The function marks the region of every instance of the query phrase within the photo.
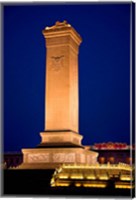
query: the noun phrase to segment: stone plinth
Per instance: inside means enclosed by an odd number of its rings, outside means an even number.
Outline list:
[[[72,163],[79,164],[95,164],[96,162],[97,153],[88,151],[82,148],[66,148],[63,147],[59,148],[42,148],[28,149],[24,149],[22,150],[24,158],[23,162],[24,163],[17,168],[20,169],[49,169],[53,168],[54,169],[65,163],[70,164],[74,164]]]
[[[66,131],[64,130],[62,131],[49,131],[41,132],[40,135],[42,139],[41,144],[41,145],[45,145],[43,144],[47,145],[51,143],[57,143],[57,145],[68,143],[79,145],[81,145],[81,141],[83,137],[84,136],[78,134],[78,133],[68,130],[70,131],[66,130]]]

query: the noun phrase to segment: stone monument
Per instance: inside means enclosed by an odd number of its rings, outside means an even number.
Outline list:
[[[42,32],[45,38],[46,46],[46,70],[45,93],[45,130],[40,133],[41,138],[41,142],[36,148],[32,149],[22,149],[23,155],[23,163],[19,166],[20,170],[22,168],[42,169],[43,168],[55,168],[65,163],[88,164],[93,164],[97,162],[97,153],[87,150],[81,143],[83,136],[79,134],[78,127],[78,111],[79,107],[78,102],[78,58],[79,46],[82,40],[79,34],[75,30],[72,26],[65,21],[61,22],[57,22],[54,26],[50,27],[46,27]]]

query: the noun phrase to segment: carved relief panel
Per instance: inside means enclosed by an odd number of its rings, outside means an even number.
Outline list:
[[[64,64],[64,55],[60,55],[58,56],[51,56],[50,60],[50,64],[51,70],[55,71],[55,72],[59,71],[63,68]]]
[[[75,153],[55,153],[57,154],[53,154],[53,162],[59,162],[62,163],[60,162],[64,163],[63,162],[67,163],[71,162],[75,162]]]
[[[28,157],[28,162],[31,163],[44,162],[46,163],[49,162],[49,153],[43,153],[45,154],[40,153],[42,154],[38,153],[36,154],[29,154]]]

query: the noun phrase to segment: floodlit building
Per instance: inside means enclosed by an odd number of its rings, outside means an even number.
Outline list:
[[[123,163],[115,164],[109,164],[111,163],[101,165],[101,164],[96,163],[98,164],[90,165],[63,165],[55,171],[51,180],[51,186],[54,187],[68,187],[72,186],[76,187],[80,187],[101,188],[108,188],[108,187],[116,189],[116,188],[125,189],[130,189],[134,188],[134,169],[129,165]]]

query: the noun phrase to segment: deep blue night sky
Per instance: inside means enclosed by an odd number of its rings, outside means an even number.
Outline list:
[[[40,139],[39,132],[44,130],[44,92],[45,70],[45,52],[46,54],[44,39],[41,31],[47,26],[52,26],[57,21],[67,20],[77,31],[81,36],[83,40],[80,47],[79,56],[79,101],[80,105],[79,110],[79,128],[80,132],[84,137],[83,144],[88,145],[99,142],[125,142],[129,143],[130,124],[129,120],[130,104],[129,96],[130,92],[130,72],[129,74],[130,66],[130,4],[121,4],[108,4],[68,5],[34,5],[4,6],[4,16],[3,21],[4,29],[4,54],[3,58],[4,64],[4,124],[4,151],[19,151],[23,148],[29,148],[34,147],[40,143]]]

